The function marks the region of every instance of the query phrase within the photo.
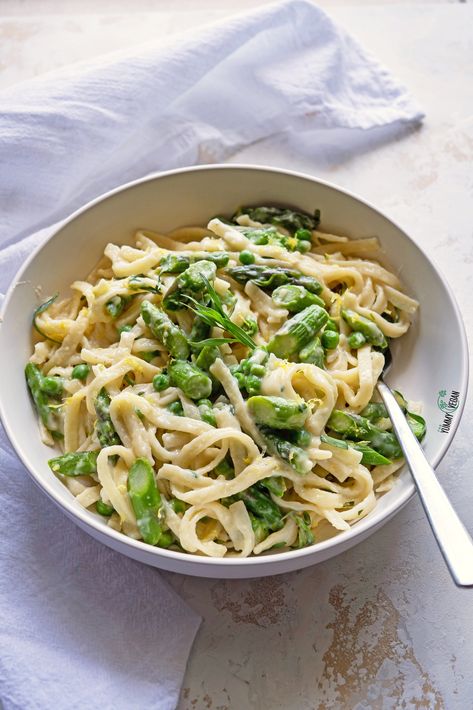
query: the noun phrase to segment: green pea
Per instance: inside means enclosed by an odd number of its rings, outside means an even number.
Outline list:
[[[348,339],[348,343],[351,349],[357,349],[361,347],[366,344],[366,339],[364,335],[360,332],[353,332]]]
[[[250,265],[254,263],[255,261],[255,255],[249,250],[243,250],[239,255],[239,261],[244,265]]]
[[[82,381],[86,379],[91,369],[89,365],[84,363],[82,363],[75,366],[72,371],[71,376],[72,379],[77,379]]]
[[[61,395],[63,391],[63,382],[62,378],[54,376],[47,376],[42,378],[40,385],[40,389],[46,394],[50,396],[56,397]]]
[[[170,531],[166,531],[162,533],[161,534],[158,541],[157,546],[164,548],[168,548],[174,541],[174,536]]]
[[[254,395],[258,394],[261,390],[261,379],[256,376],[251,374],[246,377],[246,388],[249,395]]]
[[[312,233],[310,230],[306,229],[298,229],[295,233],[295,237],[300,240],[309,241],[309,243],[312,239]]]
[[[157,392],[162,391],[166,389],[170,386],[170,378],[168,374],[164,372],[155,375],[153,379],[153,387]]]
[[[308,252],[311,248],[311,243],[307,241],[301,240],[300,240],[297,245],[296,250],[302,253],[304,253]]]
[[[237,381],[240,389],[245,386],[246,379],[244,374],[240,372],[237,371],[232,374]]]
[[[103,516],[109,517],[113,514],[114,510],[113,506],[107,504],[102,501],[103,500],[98,500],[96,503],[96,509],[99,514]]]
[[[321,342],[324,349],[332,350],[336,348],[339,342],[339,334],[335,331],[329,330],[323,332],[321,336]]]
[[[325,326],[324,332],[325,331],[334,331],[338,332],[340,330],[339,329],[338,325],[334,319],[330,318],[329,318]]]
[[[263,365],[259,364],[252,364],[250,370],[251,375],[253,375],[257,377],[262,377],[266,374],[266,369]]]
[[[177,400],[167,405],[167,410],[172,414],[178,416],[183,416],[184,412],[181,401]]]

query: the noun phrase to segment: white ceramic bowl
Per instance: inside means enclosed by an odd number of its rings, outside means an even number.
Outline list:
[[[37,420],[24,381],[24,366],[31,352],[31,315],[38,302],[35,290],[39,285],[45,297],[59,290],[63,295],[75,279],[85,277],[101,255],[107,242],[127,243],[138,227],[167,231],[185,224],[204,224],[212,215],[230,213],[241,204],[281,203],[312,212],[315,207],[321,208],[323,229],[355,237],[378,236],[388,264],[400,275],[409,293],[421,302],[420,312],[408,334],[398,342],[389,381],[413,399],[422,401],[428,428],[425,443],[426,456],[434,466],[438,464],[450,445],[459,422],[466,392],[468,372],[467,345],[460,313],[448,286],[426,256],[406,234],[389,219],[367,203],[336,187],[308,176],[281,170],[240,165],[215,165],[173,171],[156,175],[127,185],[101,197],[78,211],[32,255],[17,275],[4,301],[0,333],[0,371],[9,375],[0,379],[0,412],[10,440],[36,483],[78,525],[97,539],[116,550],[145,563],[172,571],[205,577],[240,578],[281,573],[312,565],[345,551],[371,534],[398,512],[415,492],[407,469],[403,471],[393,489],[381,498],[373,511],[348,531],[304,549],[245,559],[212,559],[160,549],[132,539],[107,527],[101,517],[82,508],[67,489],[50,471],[47,463],[52,451],[40,442]]]

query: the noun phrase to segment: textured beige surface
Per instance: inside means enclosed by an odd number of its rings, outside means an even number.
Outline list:
[[[473,647],[473,592],[455,590],[430,533],[418,501],[413,501],[377,534],[349,552],[316,567],[281,577],[243,581],[200,580],[166,573],[169,583],[205,618],[190,659],[179,709],[224,710],[396,710],[402,708],[469,710],[473,707],[472,651]],[[241,152],[233,160],[291,167],[334,181],[368,198],[401,224],[425,248],[453,286],[470,333],[472,329],[471,281],[473,270],[473,81],[473,5],[416,3],[416,7],[342,7],[335,3],[322,3],[409,86],[426,110],[427,118],[422,130],[399,133],[397,140],[385,143],[382,132],[355,133],[349,146],[340,142],[335,134],[324,134],[304,153],[296,142],[279,136]],[[0,13],[22,16],[0,18],[0,85],[4,86],[67,63],[160,37],[229,12],[235,3],[180,0],[171,11],[144,14],[152,8],[163,8],[164,2],[139,1],[131,14],[110,14],[129,7],[123,2],[82,1],[81,12],[94,10],[96,14],[68,15],[51,0],[1,0]],[[437,470],[461,516],[473,531],[470,441],[473,411],[469,403],[454,445]],[[27,17],[33,6],[42,16]],[[240,0],[240,9],[256,3]],[[445,343],[446,359],[451,344]]]

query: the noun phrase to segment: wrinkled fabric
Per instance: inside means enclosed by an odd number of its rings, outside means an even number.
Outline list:
[[[0,246],[12,243],[59,220],[94,197],[114,187],[157,170],[222,160],[240,147],[283,130],[295,133],[322,127],[368,128],[399,122],[419,121],[423,114],[400,84],[321,10],[310,3],[298,0],[263,8],[182,36],[166,45],[161,43],[67,68],[15,86],[0,94]]]
[[[244,145],[282,131],[294,136],[314,129],[374,127],[422,120],[422,113],[402,86],[319,8],[299,0],[263,8],[173,39],[168,45],[150,45],[71,67],[16,86],[0,94],[0,292],[4,293],[21,263],[61,220],[87,201],[120,184],[158,170],[221,160]],[[0,430],[0,694],[5,710],[97,708],[115,710],[144,709],[169,710],[176,706],[188,655],[201,619],[167,586],[157,571],[118,554],[83,533],[35,487]]]

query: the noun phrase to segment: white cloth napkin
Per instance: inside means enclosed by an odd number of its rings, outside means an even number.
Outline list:
[[[91,198],[122,183],[157,170],[201,162],[213,162],[258,139],[284,131],[294,134],[316,128],[363,128],[421,120],[422,113],[397,81],[316,6],[300,0],[262,8],[175,39],[165,47],[163,43],[78,65],[11,88],[0,95],[0,289],[3,293],[23,260],[57,222]],[[2,433],[0,437],[0,497],[3,505],[0,520],[0,694],[6,710],[38,708],[165,709],[175,707],[189,650],[200,620],[164,583],[159,573],[112,552],[80,531],[34,487]]]

